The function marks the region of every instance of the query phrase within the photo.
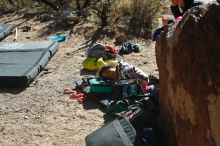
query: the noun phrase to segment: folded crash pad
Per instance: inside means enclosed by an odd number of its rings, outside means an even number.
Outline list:
[[[0,24],[0,40],[2,40],[12,31],[13,27],[13,25],[9,24]]]
[[[45,41],[41,42],[35,42],[2,42],[0,44],[0,86],[25,86],[31,83],[34,79],[43,69],[52,56],[55,54],[58,49],[58,43],[54,42]]]

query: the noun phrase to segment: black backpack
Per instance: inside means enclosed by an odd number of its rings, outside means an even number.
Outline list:
[[[85,140],[86,142],[86,146],[143,146],[141,141],[132,125],[131,124],[126,118],[122,117],[118,117],[118,118],[111,122],[105,125],[87,136],[86,136]]]

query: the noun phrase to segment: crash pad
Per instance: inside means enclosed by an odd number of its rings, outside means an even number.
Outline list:
[[[10,35],[11,30],[12,32],[13,26],[14,25],[8,24],[0,24],[0,41],[4,39],[9,33]]]
[[[40,72],[41,72],[48,62],[56,52],[58,49],[58,43],[54,42],[44,41],[40,42],[35,41],[31,42],[0,42],[0,86],[26,86],[30,84]]]

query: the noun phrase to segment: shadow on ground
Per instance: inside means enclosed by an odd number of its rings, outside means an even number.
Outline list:
[[[0,94],[3,93],[9,93],[15,95],[19,94],[25,90],[27,88],[23,87],[21,88],[11,87],[0,87]]]
[[[109,116],[111,115],[107,114],[106,108],[104,106],[100,106],[102,105],[97,102],[99,101],[88,100],[87,101],[83,103],[83,108],[86,110],[98,109],[104,113],[105,113],[103,116],[104,120],[104,124],[109,122],[115,119],[115,117],[113,116]]]
[[[80,72],[80,75],[83,76],[95,76],[96,74],[96,72],[90,71],[86,69],[82,69]]]
[[[110,31],[104,27],[98,27],[94,32],[94,33],[91,38],[91,39],[88,40],[82,44],[80,45],[83,46],[73,52],[73,54],[77,53],[81,51],[94,45],[97,41],[101,39],[101,37],[105,36],[111,38],[111,39],[117,34],[113,31]]]
[[[40,30],[39,31],[39,37],[51,35],[49,34],[55,34],[59,35],[60,34],[64,32],[62,31],[69,31],[73,29],[73,27],[77,24],[71,24],[60,22],[52,21],[54,22],[52,22],[48,25],[42,29]]]

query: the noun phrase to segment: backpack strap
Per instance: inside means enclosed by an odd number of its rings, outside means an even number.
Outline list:
[[[120,136],[122,140],[126,146],[134,146],[124,131],[124,129],[123,129],[121,124],[120,124],[118,120],[119,119],[115,120],[114,119],[113,124],[117,132]]]

